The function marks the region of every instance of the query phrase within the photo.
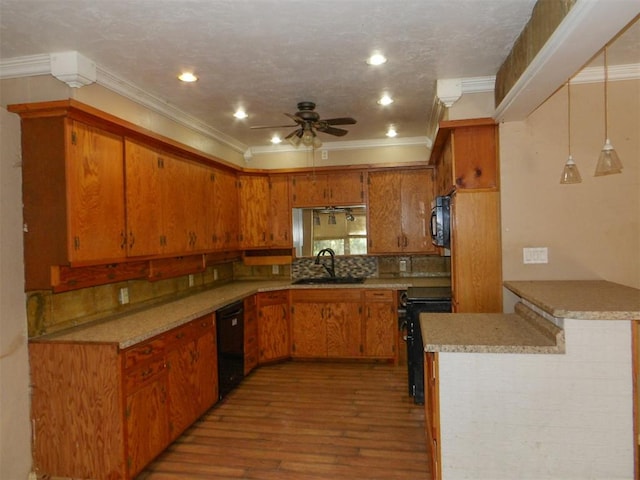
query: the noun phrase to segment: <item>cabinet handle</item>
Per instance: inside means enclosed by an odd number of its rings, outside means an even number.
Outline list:
[[[132,231],[130,231],[129,236],[129,249],[132,249],[135,243],[135,237]]]
[[[126,235],[124,231],[121,231],[120,236],[121,234],[121,242],[120,246],[121,250],[123,250],[125,249],[127,244],[127,240]]]
[[[400,245],[400,236],[397,236],[397,246],[399,249]]]
[[[144,350],[141,351],[141,354],[146,355],[148,355],[152,353],[153,351],[153,346],[151,345],[147,345]]]
[[[405,236],[407,235],[403,236],[404,240],[404,247],[407,247],[408,245],[408,238]]]

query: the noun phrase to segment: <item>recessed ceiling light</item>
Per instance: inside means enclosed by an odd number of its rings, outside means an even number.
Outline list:
[[[397,136],[397,132],[393,126],[390,126],[387,131],[386,136],[390,138],[393,138]]]
[[[238,119],[244,119],[248,117],[248,115],[243,108],[239,108],[234,114],[233,116]]]
[[[377,103],[384,106],[391,105],[389,104],[393,103],[393,100],[388,94],[384,94],[378,101]]]
[[[278,135],[274,135],[271,139],[271,143],[274,144],[279,144],[283,141],[282,140]]]
[[[371,65],[372,66],[376,66],[381,65],[387,62],[387,58],[383,55],[379,53],[376,53],[372,55],[367,59],[367,64]]]
[[[184,72],[178,76],[179,80],[190,83],[190,82],[194,82],[198,80],[198,77],[196,76],[191,72]]]

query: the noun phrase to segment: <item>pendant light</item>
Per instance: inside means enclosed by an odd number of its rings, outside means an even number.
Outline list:
[[[570,184],[581,183],[582,181],[577,165],[575,163],[571,154],[571,104],[570,85],[570,81],[567,81],[568,113],[567,117],[568,121],[568,158],[563,169],[560,181],[561,184]]]
[[[615,150],[610,141],[608,134],[608,99],[607,95],[608,77],[607,47],[605,44],[604,51],[604,118],[605,142],[598,159],[594,176],[600,176],[621,173],[622,169],[622,164]]]

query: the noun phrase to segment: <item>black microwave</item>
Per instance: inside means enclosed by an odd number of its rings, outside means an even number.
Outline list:
[[[434,205],[431,212],[430,223],[430,231],[433,244],[440,247],[450,248],[450,216],[451,196],[437,196],[434,201]]]

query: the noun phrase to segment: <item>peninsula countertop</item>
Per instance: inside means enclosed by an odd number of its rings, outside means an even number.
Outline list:
[[[213,312],[229,304],[243,299],[256,293],[286,289],[357,288],[374,288],[403,290],[411,286],[450,286],[450,277],[442,277],[420,277],[374,278],[366,279],[363,284],[336,285],[330,284],[292,285],[290,280],[239,280],[144,307],[114,315],[100,320],[31,339],[30,341],[87,342],[117,344],[120,349],[124,349],[172,329],[190,321]]]
[[[507,281],[504,286],[522,299],[515,307],[515,313],[482,313],[422,314],[420,319],[424,348],[426,352],[476,352],[499,353],[562,353],[564,349],[564,333],[562,327],[562,319],[591,320],[640,320],[640,289],[601,280],[570,280],[566,281]]]

